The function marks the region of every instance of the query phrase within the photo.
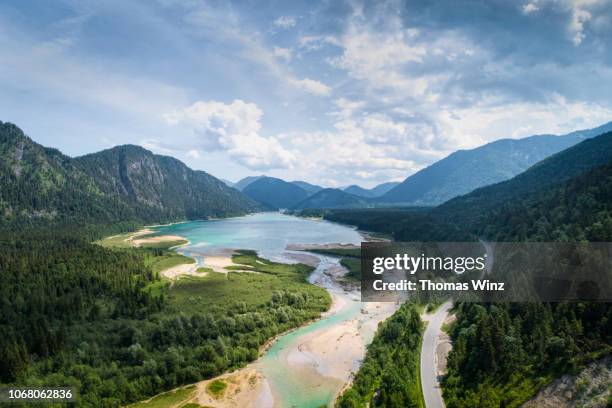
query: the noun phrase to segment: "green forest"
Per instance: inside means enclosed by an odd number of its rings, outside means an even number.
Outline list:
[[[325,219],[357,225],[361,228],[391,234],[397,241],[473,241],[479,238],[491,241],[596,241],[612,242],[612,173],[610,135],[603,135],[553,156],[515,178],[497,185],[483,188],[433,209],[420,208],[408,209],[330,210],[318,211]],[[448,362],[448,372],[443,382],[444,397],[448,408],[471,407],[517,407],[555,378],[567,373],[576,373],[587,364],[612,353],[612,308],[609,303],[582,303],[521,304],[456,304],[454,310],[457,320],[450,330],[453,346]]]
[[[354,379],[352,385],[339,398],[336,403],[336,408],[386,407],[425,408],[420,385],[419,368],[420,349],[423,327],[416,304],[405,303],[389,319],[380,324],[374,339],[368,347],[366,356]]]
[[[112,249],[90,243],[84,238],[58,230],[3,234],[0,243],[0,277],[4,283],[0,289],[2,312],[0,316],[0,363],[1,383],[28,386],[73,386],[79,394],[78,407],[111,407],[144,399],[165,390],[214,376],[233,368],[240,367],[258,357],[261,346],[273,336],[317,317],[330,306],[330,297],[324,289],[308,284],[306,278],[313,268],[301,264],[287,265],[270,262],[247,251],[235,255],[233,261],[258,274],[208,272],[207,276],[181,279],[172,286],[158,277],[158,265],[175,261],[176,254],[158,245],[152,248]]]

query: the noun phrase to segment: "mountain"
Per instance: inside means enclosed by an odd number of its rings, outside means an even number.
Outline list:
[[[463,223],[479,219],[486,212],[500,207],[509,202],[519,199],[528,194],[537,192],[557,185],[599,166],[609,163],[612,159],[612,131],[584,141],[566,149],[541,161],[524,172],[509,180],[485,187],[480,188],[466,195],[451,200],[434,209],[431,214],[450,220]]]
[[[297,180],[291,182],[304,190],[310,195],[312,195],[322,190],[324,188],[323,187],[302,181]]]
[[[351,185],[341,189],[350,194],[365,198],[373,198],[381,196],[389,191],[393,188],[400,184],[399,182],[388,182],[376,186],[370,189],[366,189],[361,187],[357,185]]]
[[[271,210],[276,210],[284,208],[290,208],[308,197],[308,193],[306,191],[294,184],[277,178],[269,177],[261,177],[249,184],[244,188],[243,193]]]
[[[573,132],[563,136],[539,135],[516,140],[508,139],[499,140],[471,150],[458,151],[410,176],[397,186],[380,197],[379,201],[386,203],[399,203],[415,205],[436,205],[484,186],[506,180],[520,173],[541,160],[549,156],[584,140],[612,130],[612,121],[598,128]]]
[[[387,182],[378,185],[369,190],[373,195],[373,197],[377,197],[381,196],[400,184],[400,182]]]
[[[250,184],[266,176],[262,175],[260,176],[249,176],[242,179],[235,183],[232,187],[240,191],[243,191],[245,187],[246,187]]]
[[[242,194],[206,172],[192,170],[180,161],[172,157],[156,155],[139,146],[125,145],[72,159],[74,163],[95,180],[100,189],[108,196],[118,196],[132,207],[145,210],[154,218],[179,219],[197,219],[243,213],[257,209],[257,205]]]
[[[344,192],[360,197],[365,198],[370,198],[374,197],[373,193],[369,190],[361,187],[357,185],[351,185],[343,189]]]
[[[148,223],[195,218],[218,217],[250,212],[260,208],[255,202],[206,173],[192,170],[176,159],[156,155],[138,146],[122,146],[77,158],[71,158],[54,149],[44,147],[32,141],[16,125],[0,122],[0,221],[4,222],[19,221],[27,223],[55,221],[86,222],[99,222],[104,223],[126,221]]]
[[[234,187],[235,185],[236,184],[228,180],[223,178],[219,178],[219,180],[220,180],[228,186],[230,187]]]
[[[312,208],[318,208],[322,209],[327,208],[333,209],[334,208],[355,208],[367,206],[367,202],[363,199],[354,195],[345,192],[339,189],[328,188],[320,191],[304,200],[293,207],[293,208],[298,210]]]

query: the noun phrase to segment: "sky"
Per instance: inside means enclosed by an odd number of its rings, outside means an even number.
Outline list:
[[[0,3],[0,120],[17,124],[34,140],[75,157],[126,143],[138,144],[157,153],[174,156],[192,167],[234,182],[245,176],[265,174],[289,180],[303,180],[328,187],[356,184],[368,187],[387,181],[399,181],[456,150],[472,148],[502,138],[516,138],[545,133],[558,134],[598,126],[612,119],[612,0],[573,0],[321,1],[238,1],[162,0],[45,1],[5,0]]]

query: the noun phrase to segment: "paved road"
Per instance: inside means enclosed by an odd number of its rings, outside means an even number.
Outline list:
[[[437,376],[436,351],[438,339],[442,325],[448,314],[449,309],[452,307],[452,302],[449,301],[440,306],[429,322],[423,337],[423,341],[421,353],[420,368],[421,383],[425,402],[426,408],[445,408],[440,386]]]

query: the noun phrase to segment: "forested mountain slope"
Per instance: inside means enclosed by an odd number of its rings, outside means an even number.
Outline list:
[[[290,182],[305,190],[309,195],[312,195],[323,189],[323,187],[303,181],[297,180],[294,180]]]
[[[506,180],[520,173],[539,161],[584,140],[612,130],[612,122],[597,128],[574,132],[563,136],[543,135],[533,136],[518,140],[502,139],[471,150],[458,151],[416,173],[382,196],[379,201],[389,203],[401,203],[415,205],[437,205],[459,195],[468,193],[474,189]]]
[[[322,190],[302,201],[296,204],[293,208],[297,210],[300,210],[312,208],[322,209],[331,208],[357,208],[367,206],[365,199],[348,193],[338,189],[327,188]]]
[[[594,360],[612,353],[612,306],[608,303],[572,303],[460,304],[457,308],[457,322],[450,331],[454,346],[449,356],[449,372],[444,381],[444,397],[448,407],[480,406],[485,403],[492,407],[516,407],[535,394],[537,390],[556,377],[573,372]],[[608,164],[591,170],[560,185],[516,199],[488,213],[482,226],[482,235],[494,240],[514,242],[519,241],[612,241],[612,158]]]
[[[276,210],[283,208],[290,208],[310,196],[304,189],[294,184],[280,179],[269,177],[262,177],[248,185],[243,189],[243,193],[258,202],[264,205],[267,209]]]
[[[510,201],[518,199],[527,194],[534,193],[553,186],[558,185],[591,169],[608,163],[612,158],[612,131],[582,142],[543,160],[519,175],[509,180],[493,185],[478,189],[469,194],[451,200],[434,209],[431,213],[448,220],[464,223],[468,222],[476,222],[484,213]]]
[[[100,189],[108,196],[117,196],[142,213],[148,218],[181,219],[199,219],[211,217],[220,217],[252,211],[258,207],[254,202],[242,194],[206,172],[192,170],[175,158],[156,155],[138,146],[124,145],[74,159],[74,164],[95,180]]]
[[[46,148],[32,141],[16,125],[0,122],[0,219],[2,223],[13,224],[37,225],[52,222],[69,222],[108,223],[127,221],[151,223],[192,218],[217,217],[247,213],[260,208],[256,203],[205,172],[191,170],[178,160],[169,157],[159,156],[137,146],[122,146],[74,159],[64,155],[56,149]]]

